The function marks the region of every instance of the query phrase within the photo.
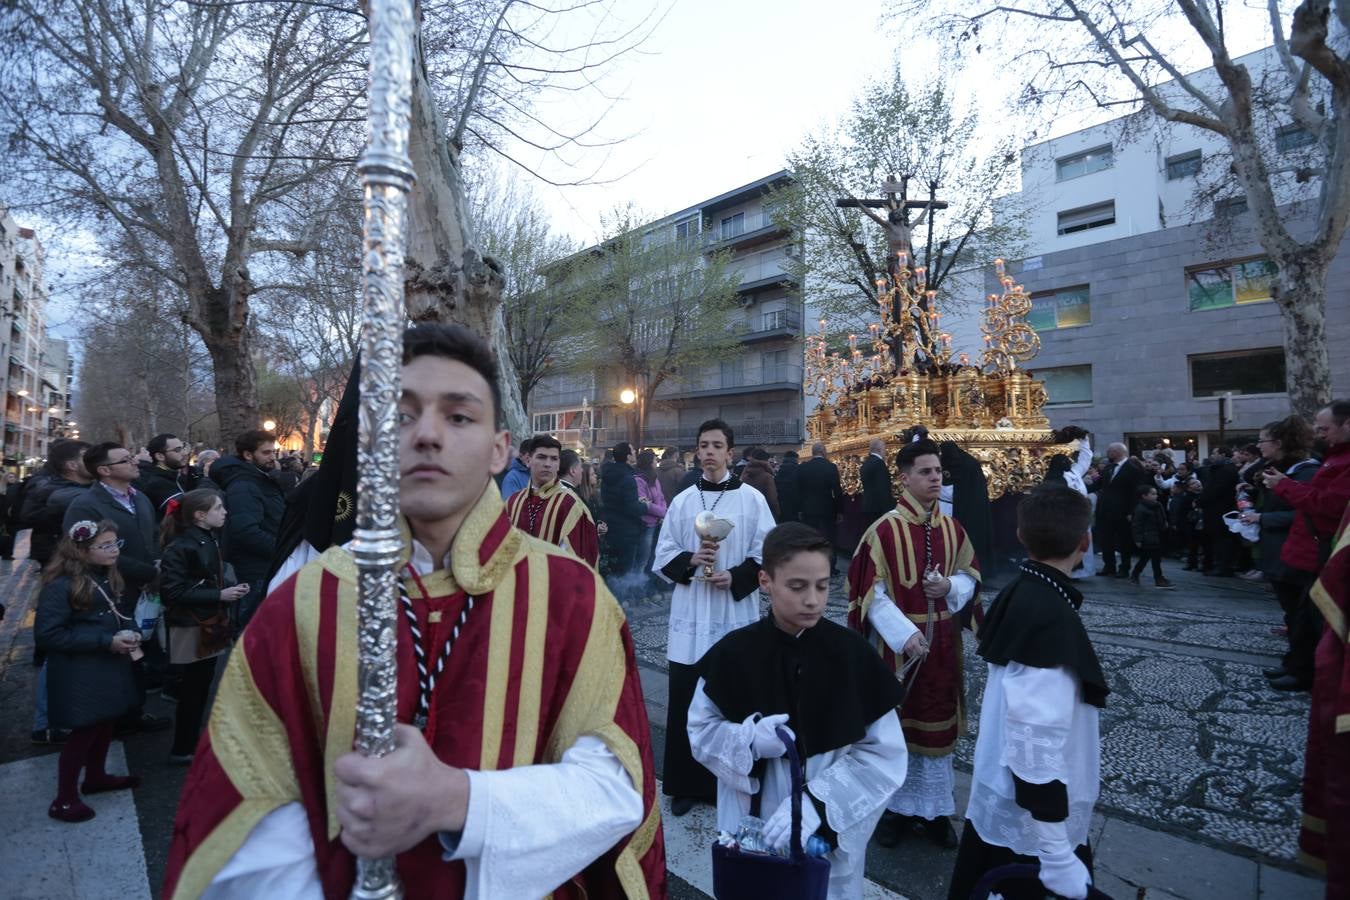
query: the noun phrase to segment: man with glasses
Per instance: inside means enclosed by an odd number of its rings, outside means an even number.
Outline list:
[[[239,627],[246,625],[264,595],[273,552],[277,545],[285,503],[284,491],[271,476],[277,461],[275,436],[267,431],[253,430],[240,435],[235,439],[236,455],[222,457],[211,466],[211,477],[224,492],[229,515],[226,523],[225,560],[234,567],[237,583],[248,583],[252,588],[238,605]]]
[[[125,583],[121,605],[125,613],[131,613],[142,590],[157,578],[159,560],[158,519],[148,497],[132,485],[139,473],[133,454],[119,443],[105,442],[93,446],[84,454],[84,466],[95,482],[71,501],[63,517],[63,529],[67,534],[76,522],[110,520],[116,524],[119,538],[125,541],[117,565]],[[136,664],[138,684],[143,690],[147,681],[162,680],[162,668],[166,655],[153,639],[141,645],[146,651],[146,658]],[[137,709],[132,717],[142,731],[156,731],[169,727],[169,719],[148,715]]]
[[[139,478],[134,485],[148,497],[158,517],[162,519],[169,499],[196,488],[196,479],[188,463],[188,449],[182,440],[172,434],[155,435],[146,446],[151,458],[149,462],[139,464]]]

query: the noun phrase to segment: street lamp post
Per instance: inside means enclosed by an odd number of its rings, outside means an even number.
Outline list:
[[[619,398],[626,408],[627,425],[626,430],[626,439],[631,445],[635,441],[635,425],[634,421],[636,413],[635,402],[637,398],[636,392],[630,388],[625,388],[620,393]],[[640,441],[640,437],[636,439]]]

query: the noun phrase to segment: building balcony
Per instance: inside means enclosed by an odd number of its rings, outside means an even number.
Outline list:
[[[711,228],[704,236],[706,252],[711,253],[726,249],[738,249],[752,246],[787,235],[789,231],[773,220],[771,216],[761,213],[738,224]]]
[[[754,343],[776,339],[796,337],[801,334],[802,322],[802,315],[798,310],[782,309],[762,313],[743,324],[739,337],[742,343]]]
[[[708,396],[724,396],[771,391],[788,391],[799,392],[802,388],[803,368],[799,365],[771,365],[758,367],[729,366],[689,375],[670,385],[669,391],[662,390],[657,393],[670,397],[690,398]]]

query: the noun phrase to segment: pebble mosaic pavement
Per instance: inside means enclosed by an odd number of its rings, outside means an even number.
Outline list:
[[[1148,827],[1177,834],[1246,855],[1289,861],[1295,859],[1308,705],[1307,694],[1280,694],[1269,689],[1260,669],[1277,664],[1284,640],[1270,630],[1279,623],[1278,607],[1259,587],[1227,579],[1222,582],[1176,573],[1179,590],[1162,594],[1148,586],[1134,587],[1110,578],[1086,583],[1087,600],[1081,613],[1099,653],[1113,693],[1102,716],[1102,789],[1098,809],[1131,818]],[[626,605],[640,663],[665,670],[667,593],[656,591]],[[965,634],[965,651],[970,734],[957,744],[957,765],[969,772],[985,673],[971,635]],[[842,623],[846,613],[842,576],[834,579],[827,616]],[[1239,610],[1230,615],[1212,601],[1228,590],[1245,598]],[[1189,590],[1207,595],[1206,612],[1184,612]]]

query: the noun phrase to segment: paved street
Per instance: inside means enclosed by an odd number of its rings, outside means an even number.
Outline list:
[[[1263,586],[1184,573],[1172,562],[1168,574],[1181,588],[1169,593],[1101,577],[1089,581],[1083,615],[1103,658],[1113,692],[1103,719],[1103,791],[1092,837],[1098,860],[1098,885],[1114,898],[1272,898],[1300,900],[1322,896],[1321,884],[1300,874],[1293,863],[1308,698],[1266,690],[1259,668],[1277,662],[1281,639],[1271,633],[1277,610]],[[5,898],[156,897],[183,771],[165,766],[169,735],[138,735],[113,746],[147,782],[134,796],[94,797],[99,816],[89,825],[57,826],[44,815],[55,781],[55,754],[31,743],[31,597],[38,581],[30,562],[1,568],[0,601],[10,607],[0,631],[0,791],[8,811],[0,840],[0,870],[6,879]],[[904,896],[920,900],[943,897],[954,853],[934,850],[916,835],[894,850],[871,847],[868,898]],[[659,760],[665,740],[665,607],[658,594],[629,608]],[[702,898],[710,888],[711,810],[696,809],[690,816],[665,821],[675,898]],[[967,637],[970,699],[976,711],[984,675]],[[958,784],[965,792],[973,734],[958,749]],[[841,579],[829,610],[834,619],[844,616]],[[172,705],[152,697],[150,711],[169,715]]]

